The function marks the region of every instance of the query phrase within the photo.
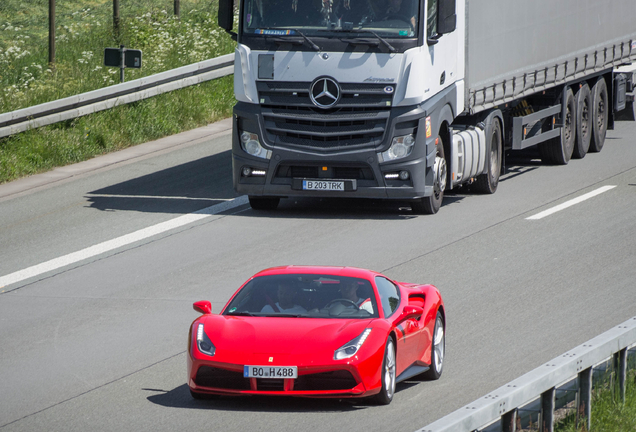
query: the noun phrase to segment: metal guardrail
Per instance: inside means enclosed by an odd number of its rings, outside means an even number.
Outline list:
[[[234,62],[234,53],[218,57],[127,82],[22,109],[6,113],[0,114],[0,138],[31,129],[79,117],[125,104],[134,102],[164,93],[232,74]]]
[[[636,355],[636,350],[628,349],[636,343],[636,316],[583,344],[497,389],[485,396],[446,416],[422,428],[417,432],[512,432],[520,430],[553,431],[555,408],[568,402],[571,410],[575,410],[577,418],[587,422],[587,430],[590,430],[593,377],[597,375],[595,367],[599,365],[602,372],[605,363],[609,363],[617,379],[620,393],[624,399],[626,373],[628,359]],[[531,423],[536,426],[528,427],[528,413],[536,413]],[[568,399],[567,394],[573,395]]]

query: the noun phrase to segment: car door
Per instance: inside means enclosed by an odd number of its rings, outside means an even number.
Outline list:
[[[397,373],[398,375],[417,360],[418,352],[420,341],[420,326],[417,318],[402,319],[400,313],[401,308],[399,307],[401,302],[400,290],[395,283],[381,276],[377,276],[375,280],[380,299],[380,306],[384,313],[385,318],[392,322],[396,329],[397,340],[396,341],[396,348],[397,352],[396,359]]]

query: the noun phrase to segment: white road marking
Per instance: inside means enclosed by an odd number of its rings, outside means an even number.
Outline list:
[[[142,199],[181,200],[208,201],[231,201],[236,198],[225,199],[217,198],[204,198],[190,197],[168,196],[162,196],[130,195],[103,194],[87,194],[86,196],[89,198],[123,198]]]
[[[113,250],[192,223],[248,203],[248,196],[241,196],[234,199],[199,210],[134,232],[48,261],[4,276],[0,277],[0,288],[29,279],[60,268]]]
[[[600,194],[610,190],[616,187],[616,185],[607,185],[609,186],[604,186],[593,191],[571,200],[544,211],[532,216],[528,217],[527,220],[536,220],[541,219],[571,206],[575,205]]]

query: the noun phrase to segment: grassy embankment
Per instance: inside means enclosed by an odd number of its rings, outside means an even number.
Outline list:
[[[126,69],[126,81],[233,52],[235,44],[216,24],[218,2],[214,0],[181,0],[181,18],[175,18],[172,12],[173,0],[131,0],[121,3],[121,24],[119,38],[113,33],[112,0],[69,0],[57,3],[56,38],[56,60],[54,68],[48,65],[48,0],[1,0],[0,5],[0,114],[119,83],[119,69],[103,67],[103,51],[105,47],[118,47],[120,43],[127,47],[143,51],[142,69]],[[229,116],[234,103],[232,75],[138,102],[0,139],[0,183],[51,169],[207,124]]]
[[[619,432],[636,431],[636,384],[633,371],[627,377],[625,403],[621,402],[616,390],[609,387],[594,392],[593,397],[591,419],[591,432]],[[587,430],[581,421],[579,427],[576,427],[575,416],[571,416],[555,426],[555,432],[581,432]]]

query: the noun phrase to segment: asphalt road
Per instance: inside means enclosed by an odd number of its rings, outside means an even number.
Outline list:
[[[436,216],[414,216],[407,203],[364,200],[283,200],[277,212],[257,212],[241,205],[124,242],[101,253],[88,254],[42,272],[33,271],[0,288],[0,431],[222,430],[279,430],[283,431],[362,430],[413,431],[462,406],[636,314],[636,123],[618,123],[600,154],[591,154],[564,167],[541,165],[531,152],[507,159],[508,169],[495,195],[483,196],[461,190],[449,195]],[[210,299],[217,313],[237,286],[259,269],[284,264],[350,265],[374,269],[398,280],[436,284],[444,297],[448,315],[447,354],[443,377],[437,382],[409,381],[399,384],[393,403],[383,408],[355,400],[327,400],[232,398],[215,401],[194,401],[185,385],[186,339],[189,323],[198,315],[190,307],[195,300]],[[176,220],[206,207],[232,204],[236,194],[231,190],[229,139],[224,123],[0,187],[0,278],[136,232]],[[617,187],[537,221],[528,217],[609,184]]]

